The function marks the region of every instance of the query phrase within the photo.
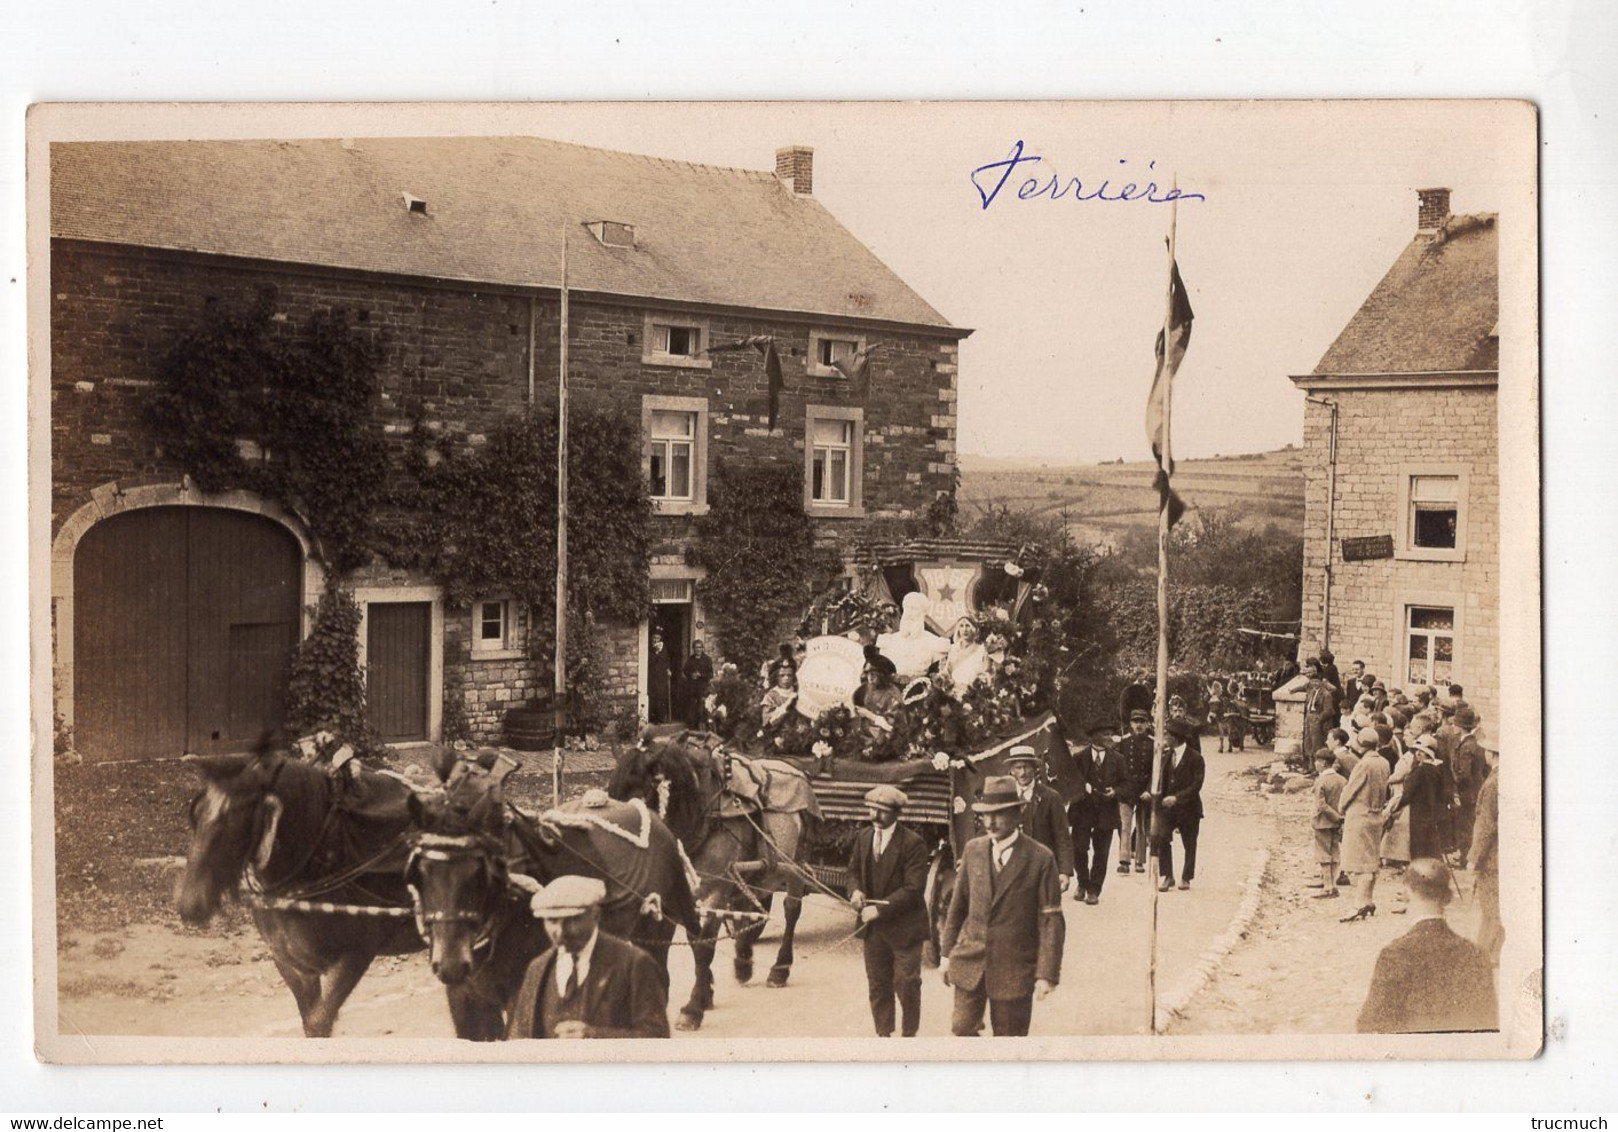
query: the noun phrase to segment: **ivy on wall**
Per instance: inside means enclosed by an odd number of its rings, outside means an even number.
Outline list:
[[[288,679],[287,726],[295,736],[327,731],[365,757],[385,750],[366,720],[366,680],[359,661],[360,607],[350,592],[336,585],[328,586],[317,605],[311,633],[294,649]]]
[[[714,626],[721,654],[745,673],[755,671],[799,621],[814,599],[840,570],[841,562],[835,550],[815,545],[812,525],[803,505],[802,468],[792,464],[726,464],[717,466],[709,480],[710,511],[694,521],[696,537],[687,553],[689,562],[707,571],[695,587]]]
[[[373,412],[378,386],[379,347],[372,335],[355,330],[341,311],[318,311],[299,327],[284,328],[274,320],[275,289],[267,287],[246,307],[210,302],[197,326],[177,339],[159,363],[159,386],[148,407],[148,422],[162,447],[207,492],[243,487],[279,502],[304,519],[328,565],[340,574],[366,562],[370,556],[373,518],[386,493],[386,447]]]
[[[412,530],[413,548],[401,548],[439,579],[449,605],[461,607],[491,595],[509,595],[530,608],[528,646],[540,678],[553,670],[557,509],[556,486],[558,429],[556,413],[548,407],[517,413],[492,430],[483,444],[442,452],[418,429],[411,468],[419,485],[419,518]],[[645,616],[650,604],[651,503],[642,471],[640,421],[620,408],[584,401],[569,407],[568,643],[567,670],[572,727],[591,731],[606,722],[595,625],[601,621],[635,623]]]

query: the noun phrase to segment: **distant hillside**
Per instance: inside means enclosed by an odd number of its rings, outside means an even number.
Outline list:
[[[1090,546],[1112,543],[1123,529],[1134,526],[1153,527],[1157,520],[1157,497],[1151,486],[1154,465],[1149,462],[1067,465],[965,455],[960,460],[962,479],[959,497],[962,519],[969,522],[992,504],[1065,515],[1077,540]],[[1301,535],[1303,522],[1303,451],[1291,449],[1264,453],[1179,461],[1174,484],[1189,508],[1218,507],[1229,509],[1243,525],[1258,527],[1271,523]]]

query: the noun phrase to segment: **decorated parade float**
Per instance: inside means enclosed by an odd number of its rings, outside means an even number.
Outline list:
[[[782,679],[779,660],[765,673],[725,672],[709,696],[709,718],[718,746],[754,766],[795,771],[807,778],[820,821],[813,824],[806,861],[817,882],[842,893],[854,833],[869,818],[863,797],[877,783],[897,785],[909,798],[901,819],[929,842],[935,859],[928,886],[928,906],[939,914],[948,906],[956,854],[979,831],[970,805],[987,775],[1004,773],[1005,756],[1014,745],[1031,744],[1042,759],[1045,779],[1069,802],[1077,789],[1076,770],[1053,706],[1071,651],[1063,617],[1040,578],[1037,553],[1006,544],[929,539],[861,549],[852,585],[817,599],[801,626],[792,679]],[[760,701],[760,676],[772,685]]]

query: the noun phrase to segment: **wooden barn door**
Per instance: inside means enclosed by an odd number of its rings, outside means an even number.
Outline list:
[[[367,607],[367,700],[369,721],[385,742],[404,742],[428,739],[429,652],[431,643],[431,602],[370,602]]]
[[[242,750],[283,719],[286,671],[300,628],[301,556],[296,540],[279,524],[245,512],[193,507],[159,507],[124,513],[93,526],[77,548],[75,559],[75,743],[80,752],[92,759],[134,758]]]

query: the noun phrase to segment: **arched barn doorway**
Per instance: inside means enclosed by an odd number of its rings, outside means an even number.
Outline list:
[[[75,747],[88,759],[101,760],[234,751],[249,747],[265,728],[280,725],[284,714],[287,665],[299,637],[302,558],[300,544],[284,526],[254,513],[214,507],[161,506],[129,511],[98,522],[85,533],[74,554],[74,657]]]

